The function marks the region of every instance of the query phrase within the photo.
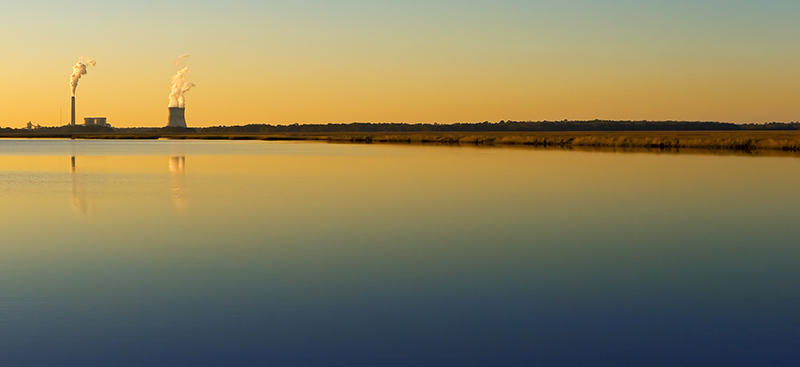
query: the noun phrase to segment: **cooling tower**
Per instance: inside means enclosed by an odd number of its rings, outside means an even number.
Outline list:
[[[71,125],[75,125],[76,124],[75,115],[76,117],[75,106],[75,96],[72,96],[71,99]]]
[[[185,108],[181,107],[169,107],[169,114],[168,127],[180,127],[185,128],[187,127],[185,119]]]

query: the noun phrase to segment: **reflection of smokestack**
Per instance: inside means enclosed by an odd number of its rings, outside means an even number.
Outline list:
[[[82,215],[89,215],[89,206],[81,186],[79,175],[76,171],[76,157],[72,155],[71,160],[72,184],[72,202],[73,208],[77,214]]]
[[[71,99],[71,125],[75,125],[76,121],[75,115],[76,117],[75,106],[75,96],[72,96]]]
[[[187,127],[185,119],[185,107],[169,107],[169,114],[168,127],[181,127],[185,128]]]

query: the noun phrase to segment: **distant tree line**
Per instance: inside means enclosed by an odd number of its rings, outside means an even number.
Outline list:
[[[317,124],[296,124],[287,125],[253,124],[233,126],[219,126],[195,128],[178,128],[174,127],[152,128],[116,128],[101,126],[68,125],[57,127],[43,127],[32,130],[24,129],[0,128],[0,135],[48,135],[86,133],[189,133],[193,132],[214,133],[323,133],[346,132],[377,133],[388,132],[503,132],[570,131],[681,131],[724,130],[728,131],[739,130],[800,130],[800,122],[783,123],[779,122],[742,124],[707,121],[625,121],[603,120],[573,121],[564,120],[560,121],[511,121],[443,124],[433,123],[372,123],[364,122]]]
[[[503,121],[492,123],[487,121],[479,123],[456,123],[452,124],[418,123],[414,124],[402,123],[364,123],[360,122],[348,123],[274,125],[266,124],[252,124],[240,126],[220,126],[201,128],[195,130],[213,133],[294,133],[363,132],[471,132],[560,131],[679,131],[720,130],[800,130],[800,123],[796,122],[791,123],[739,124],[719,122],[697,121],[618,121],[606,120],[572,121]]]

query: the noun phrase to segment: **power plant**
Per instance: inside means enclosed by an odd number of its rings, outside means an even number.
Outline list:
[[[172,78],[172,85],[169,97],[169,114],[167,127],[187,128],[185,117],[185,98],[184,94],[194,86],[194,84],[189,82],[185,79],[185,74],[189,72],[188,66],[179,70]],[[180,55],[175,61],[175,65],[178,66],[179,61],[189,55]]]
[[[195,85],[185,79],[185,74],[189,72],[189,67],[182,67],[172,78],[172,86],[169,98],[169,104],[168,108],[169,114],[167,127],[187,128],[185,116],[185,99],[184,94]],[[70,126],[76,126],[76,101],[75,94],[78,83],[82,76],[87,74],[87,66],[92,66],[96,64],[94,60],[89,57],[84,63],[83,58],[73,66],[73,72],[70,77],[71,97],[71,105]],[[84,126],[110,126],[105,117],[84,117]],[[179,61],[189,55],[182,55],[177,58],[174,65],[178,66]]]
[[[187,126],[185,119],[185,107],[169,107],[168,127],[177,127],[186,128]]]
[[[87,74],[87,66],[91,65],[95,65],[96,63],[93,59],[87,58],[84,64],[83,59],[79,61],[73,67],[73,72],[70,77],[71,99],[71,118],[70,125],[76,125],[76,119],[75,96],[76,90],[78,83],[82,76]]]
[[[107,118],[105,117],[84,117],[84,126],[105,126],[107,127],[111,126],[107,123]]]

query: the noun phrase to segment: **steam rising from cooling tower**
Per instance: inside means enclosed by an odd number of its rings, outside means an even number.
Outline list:
[[[85,63],[81,60],[77,62],[73,68],[73,72],[70,77],[71,94],[74,98],[78,83],[82,76],[87,74],[87,66],[92,65],[93,67],[96,63],[93,59],[87,58]]]
[[[172,87],[169,99],[169,107],[176,107],[185,108],[185,103],[184,94],[193,87],[196,85],[185,80],[185,76],[189,71],[188,65],[178,71],[172,78]],[[175,61],[175,65],[178,66],[179,62],[189,55],[180,55]]]
[[[189,82],[185,79],[185,75],[189,72],[188,66],[179,70],[172,78],[172,87],[169,99],[169,112],[168,127],[187,127],[185,119],[185,103],[184,94],[193,87],[196,86],[194,84]],[[177,68],[182,59],[189,56],[187,55],[181,55],[174,61]]]

